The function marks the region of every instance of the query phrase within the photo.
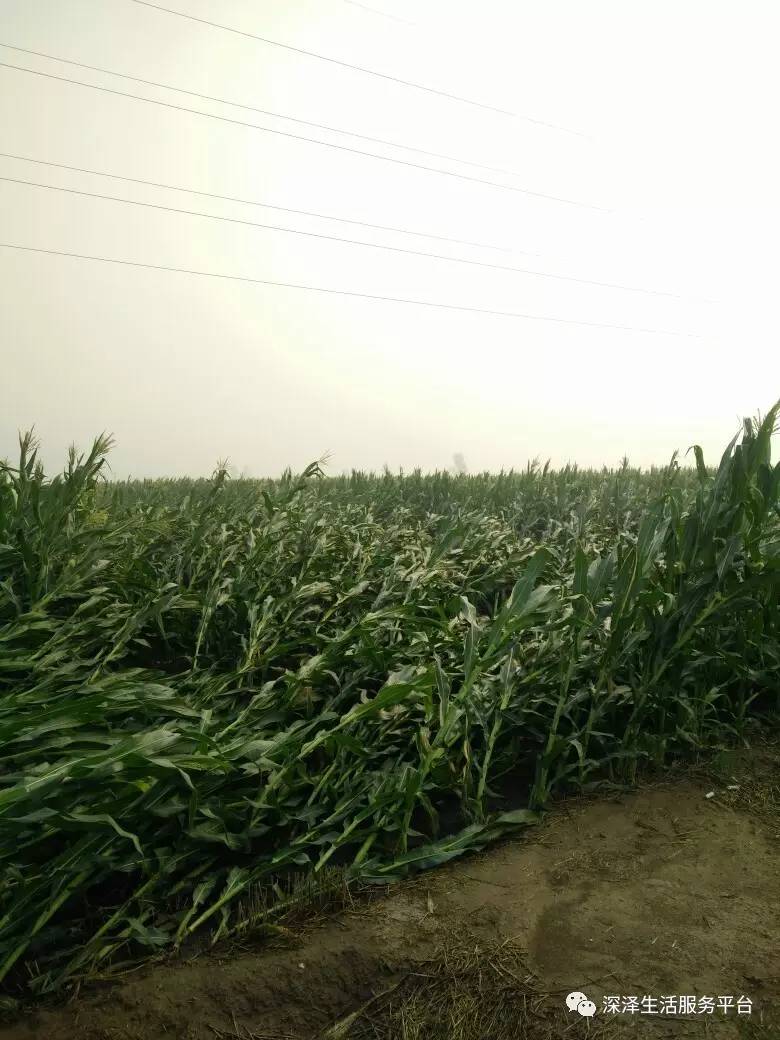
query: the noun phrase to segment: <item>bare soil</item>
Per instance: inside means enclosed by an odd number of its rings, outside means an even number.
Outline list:
[[[442,998],[434,1037],[474,1037],[481,1001],[516,1000],[516,1026],[481,1027],[483,1037],[590,1037],[618,1035],[658,1037],[780,1037],[780,752],[765,749],[722,758],[717,776],[702,771],[632,792],[566,800],[522,837],[430,873],[372,898],[357,896],[353,906],[272,942],[140,969],[114,984],[88,990],[65,1006],[32,1012],[0,1028],[0,1040],[213,1040],[221,1038],[312,1040],[331,1028],[331,1037],[433,1037],[431,1029],[412,1030],[420,989],[434,995],[438,965],[469,963],[468,985],[473,984],[473,1021]],[[750,997],[753,1014],[738,1016],[735,1011],[679,1017],[643,1014],[606,1016],[601,1008],[604,995],[669,995]],[[565,995],[580,989],[597,1003],[597,1016],[588,1020],[565,1008]],[[512,970],[497,963],[497,950],[519,949],[519,966]],[[487,985],[493,968],[504,980],[499,996]]]

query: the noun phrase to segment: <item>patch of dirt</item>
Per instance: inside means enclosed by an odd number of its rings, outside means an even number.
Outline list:
[[[357,899],[353,907],[262,949],[235,950],[228,958],[205,954],[191,961],[147,967],[104,989],[92,989],[63,1007],[36,1011],[0,1029],[0,1040],[210,1040],[248,1038],[310,1040],[341,1021],[331,1037],[475,1037],[476,1021],[497,1023],[480,1027],[482,1038],[623,1035],[657,1037],[780,1037],[780,753],[768,749],[729,757],[717,775],[700,775],[623,794],[562,802],[539,827],[510,842],[419,877],[382,897]],[[604,1015],[603,997],[673,995],[750,997],[752,1015],[714,1013],[683,1017],[638,1014]],[[593,1020],[566,1010],[564,999],[570,990],[584,990],[599,1008]],[[483,1014],[487,1002],[517,1001],[516,1032],[504,1010],[493,1018]],[[455,1021],[453,977],[466,993],[475,1011]],[[421,1005],[426,993],[426,1028],[415,1033],[403,1015]],[[441,1030],[430,1025],[433,1000],[440,1000]],[[506,959],[508,949],[519,951],[513,968]],[[450,989],[437,988],[446,975]],[[529,1017],[532,1003],[541,1017]]]

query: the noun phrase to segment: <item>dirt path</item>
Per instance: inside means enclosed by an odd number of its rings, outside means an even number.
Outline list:
[[[620,1035],[653,1036],[780,1037],[780,755],[775,751],[730,757],[717,781],[688,779],[623,795],[565,802],[540,826],[520,839],[423,876],[378,900],[362,902],[274,948],[236,952],[224,960],[205,955],[189,963],[153,967],[129,976],[122,984],[86,995],[63,1008],[38,1013],[0,1029],[0,1040],[203,1040],[217,1037],[312,1038],[389,989],[333,1037],[472,1037],[488,1002],[494,1025],[479,1027],[488,1038]],[[671,995],[750,997],[752,1014],[718,1010],[685,1018],[646,1014],[604,1015],[603,996]],[[442,972],[460,980],[435,1010],[438,1027],[413,1030],[426,993],[429,1019]],[[593,1020],[566,1010],[564,999],[569,990],[583,990],[598,1006]],[[467,1014],[458,1001],[473,981],[476,987]],[[518,952],[514,970],[502,959],[509,949]],[[490,979],[501,976],[502,984],[490,991]]]

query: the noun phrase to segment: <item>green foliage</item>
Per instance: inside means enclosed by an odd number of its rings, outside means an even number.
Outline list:
[[[640,763],[747,737],[756,713],[778,707],[780,663],[780,467],[769,459],[778,406],[761,421],[747,422],[713,471],[695,448],[696,467],[587,472],[530,465],[525,472],[478,476],[365,474],[325,480],[318,465],[276,481],[230,481],[222,465],[210,481],[104,482],[102,476],[110,440],[101,437],[87,456],[72,454],[62,476],[45,478],[32,436],[22,438],[19,467],[0,467],[0,977],[8,992],[47,993],[135,958],[175,949],[198,934],[215,940],[247,927],[248,907],[283,902],[285,880],[297,872],[315,879],[337,865],[353,877],[382,883],[482,846],[510,830],[533,823],[554,792],[604,776],[631,777]]]

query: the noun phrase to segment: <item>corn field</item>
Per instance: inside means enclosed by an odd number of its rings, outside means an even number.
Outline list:
[[[323,878],[334,868],[359,882],[384,883],[443,862],[534,822],[554,795],[600,781],[631,782],[639,769],[720,744],[748,742],[758,720],[780,709],[780,467],[769,456],[780,403],[763,418],[748,420],[714,467],[694,448],[691,466],[593,471],[539,467],[496,475],[363,474],[327,479],[318,464],[275,481],[231,481],[222,465],[211,479],[112,483],[105,479],[111,440],[100,437],[86,455],[71,453],[62,475],[45,476],[32,435],[21,437],[19,461],[0,465],[0,977],[6,995],[24,999],[58,991],[156,955],[247,933],[286,903],[292,877]]]

